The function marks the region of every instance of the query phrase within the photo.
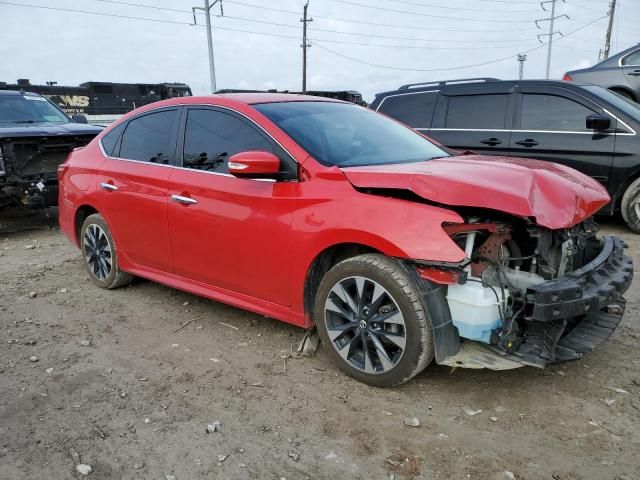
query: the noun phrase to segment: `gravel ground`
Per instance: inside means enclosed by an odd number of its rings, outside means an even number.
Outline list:
[[[406,385],[392,389],[369,388],[337,372],[322,349],[312,359],[292,356],[303,332],[298,328],[143,280],[118,291],[103,291],[89,282],[77,250],[57,230],[54,210],[49,216],[1,217],[0,221],[0,296],[0,479],[79,479],[78,463],[91,466],[90,479],[306,479],[477,479],[634,480],[640,478],[640,298],[637,279],[628,293],[629,304],[625,320],[610,341],[580,361],[542,370],[527,367],[507,372],[456,370],[432,365]],[[603,230],[623,236],[640,266],[640,237],[607,220]],[[406,417],[419,419],[420,427],[404,426]],[[219,421],[219,431],[206,433],[207,426]]]

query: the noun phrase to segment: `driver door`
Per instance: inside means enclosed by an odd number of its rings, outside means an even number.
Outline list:
[[[168,223],[174,255],[175,273],[190,280],[287,306],[292,302],[287,288],[291,265],[291,227],[293,206],[298,190],[296,178],[297,167],[293,159],[257,127],[238,114],[226,109],[206,107],[192,107],[185,110],[177,154],[183,168],[172,168],[169,180]],[[261,150],[273,152],[281,159],[282,173],[271,181],[237,178],[228,173],[228,158],[237,153],[249,150]]]

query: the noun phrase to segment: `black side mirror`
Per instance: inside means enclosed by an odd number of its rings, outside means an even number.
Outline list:
[[[606,130],[610,127],[611,121],[609,116],[602,114],[593,114],[586,117],[586,128],[591,130],[598,131],[602,131]]]
[[[88,124],[88,121],[86,116],[82,114],[74,114],[73,116],[72,114],[72,119],[75,123]]]

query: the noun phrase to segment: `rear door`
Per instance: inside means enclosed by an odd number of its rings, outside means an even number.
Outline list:
[[[510,91],[510,84],[485,85],[481,86],[472,86],[445,88],[441,93],[437,106],[434,119],[429,135],[443,144],[451,148],[462,151],[470,150],[481,154],[494,155],[509,155],[510,134],[513,106]]]
[[[586,119],[588,115],[606,113],[601,107],[585,97],[566,89],[554,87],[522,86],[518,88],[516,106],[516,119],[511,138],[511,156],[529,157],[567,165],[590,176],[608,187],[611,172],[615,142],[616,119],[611,116],[611,129],[606,132],[595,132],[586,128]]]
[[[121,136],[103,145],[103,149],[109,150],[97,176],[101,209],[118,247],[119,253],[137,265],[170,273],[174,269],[167,223],[168,181],[171,164],[174,158],[179,114],[179,108],[167,108],[143,114],[128,121]]]
[[[623,73],[627,82],[631,88],[635,91],[636,99],[640,101],[640,49],[622,58],[620,62]]]

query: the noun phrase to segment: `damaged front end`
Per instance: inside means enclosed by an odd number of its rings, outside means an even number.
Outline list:
[[[65,161],[68,155],[73,149],[87,145],[95,136],[95,134],[85,135],[22,136],[18,135],[12,137],[0,138],[0,208],[13,205],[25,206],[32,208],[42,208],[57,205],[58,192],[57,183],[57,167]]]
[[[474,368],[506,369],[526,365],[541,367],[562,361],[578,359],[605,341],[619,324],[625,309],[624,293],[630,286],[633,275],[632,259],[624,255],[625,242],[613,236],[597,237],[598,226],[590,218],[571,228],[552,230],[515,217],[494,218],[478,216],[466,216],[464,224],[445,225],[444,229],[467,255],[465,264],[443,268],[432,265],[417,266],[420,277],[442,284],[448,284],[446,295],[450,318],[435,321],[434,334],[437,362],[446,365]]]

